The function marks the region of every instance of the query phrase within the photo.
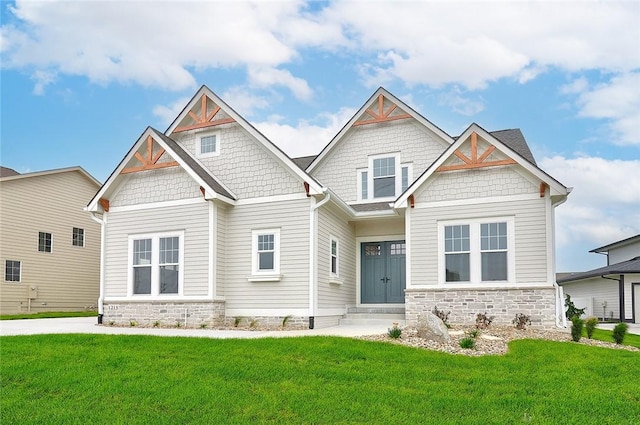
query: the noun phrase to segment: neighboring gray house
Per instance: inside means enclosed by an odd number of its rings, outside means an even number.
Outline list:
[[[529,314],[537,326],[553,326],[562,312],[554,266],[554,209],[567,198],[568,189],[538,167],[519,129],[490,132],[473,123],[460,136],[453,138],[381,87],[317,156],[291,159],[204,85],[164,133],[147,127],[87,207],[88,212],[102,216],[103,232],[101,291],[99,309],[105,320],[126,323],[174,322],[221,324],[241,315],[276,325],[289,315],[292,323],[308,327],[334,325],[347,316],[374,312],[411,322],[435,307],[451,311],[451,322],[474,323],[477,312],[496,316],[497,323],[509,324],[517,312]]]
[[[6,314],[50,311],[72,311],[96,308],[99,291],[100,247],[100,226],[83,209],[101,184],[80,167],[74,167],[20,174],[9,168],[0,167],[0,259],[4,276],[0,283],[0,314]]]
[[[585,309],[585,316],[596,316],[602,319],[640,323],[640,234],[588,251],[593,253],[606,254],[608,265],[585,272],[566,274],[558,278],[558,282],[562,287],[565,294],[569,294],[576,307]]]

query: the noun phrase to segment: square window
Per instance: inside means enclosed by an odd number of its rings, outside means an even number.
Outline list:
[[[39,232],[38,243],[38,251],[40,252],[44,252],[51,253],[52,251],[52,235],[51,233],[43,232]]]
[[[83,247],[84,245],[84,229],[80,228],[73,227],[72,236],[72,245],[74,246]]]
[[[5,260],[5,281],[10,282],[21,282],[21,261],[13,260]]]
[[[181,270],[183,259],[181,254],[183,235],[154,234],[136,239],[130,237],[131,281],[133,295],[181,295]]]
[[[197,136],[196,147],[196,157],[207,157],[214,156],[219,154],[220,142],[220,137],[219,133],[205,133]]]
[[[204,137],[201,138],[200,150],[200,154],[203,154],[212,153],[216,151],[216,137],[217,136],[213,135],[212,136],[208,136]]]

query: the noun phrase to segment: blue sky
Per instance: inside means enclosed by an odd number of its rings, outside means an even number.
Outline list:
[[[1,164],[22,173],[79,165],[103,182],[149,124],[163,131],[202,84],[207,85],[291,156],[317,154],[379,86],[384,86],[450,135],[457,135],[473,121],[488,130],[521,128],[541,168],[574,189],[567,202],[557,209],[557,270],[580,271],[604,265],[604,258],[587,250],[640,233],[640,2],[301,2],[56,1],[0,3],[1,89]]]

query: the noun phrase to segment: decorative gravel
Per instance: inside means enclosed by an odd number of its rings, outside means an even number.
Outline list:
[[[544,329],[533,329],[519,330],[514,327],[492,327],[481,331],[476,339],[475,349],[464,349],[460,347],[460,340],[468,335],[467,332],[476,328],[467,328],[453,327],[449,329],[450,341],[436,341],[418,337],[416,329],[411,327],[402,327],[402,335],[397,339],[393,339],[388,334],[363,336],[359,339],[392,343],[455,354],[471,356],[496,355],[504,355],[508,350],[508,343],[513,340],[522,339],[543,339],[573,343],[569,330]],[[638,348],[626,345],[618,345],[614,343],[591,339],[581,338],[578,343],[580,344],[632,351],[640,351]]]

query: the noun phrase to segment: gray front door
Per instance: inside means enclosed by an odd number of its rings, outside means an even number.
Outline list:
[[[366,242],[361,244],[361,303],[366,304],[404,303],[404,292],[406,281],[406,248],[405,241],[389,241],[385,242]]]

